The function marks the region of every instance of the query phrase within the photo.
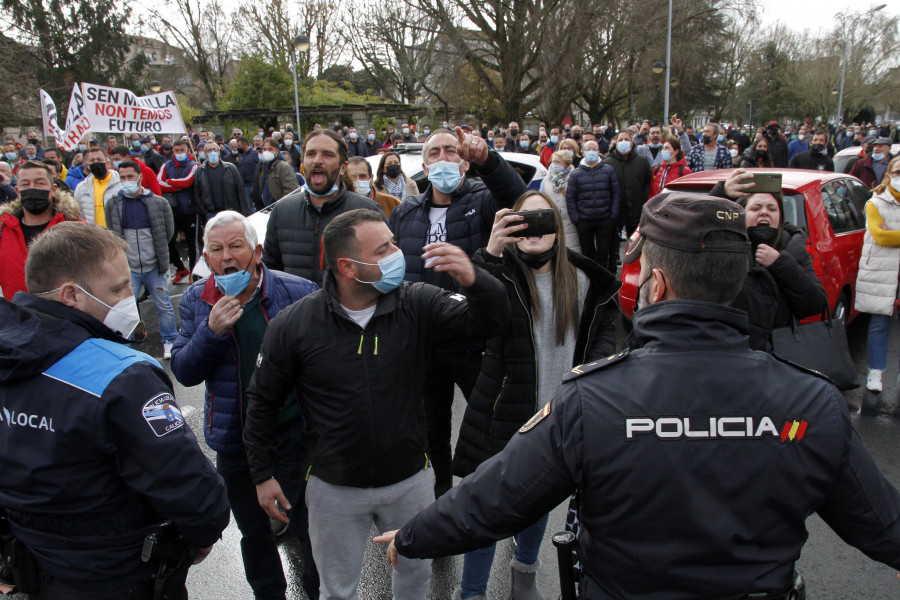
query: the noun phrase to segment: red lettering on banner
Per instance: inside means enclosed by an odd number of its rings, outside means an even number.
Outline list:
[[[99,103],[95,104],[95,114],[100,116],[117,117],[127,118],[127,109],[124,107]]]

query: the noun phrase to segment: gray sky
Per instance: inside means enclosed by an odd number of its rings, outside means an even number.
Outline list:
[[[814,32],[819,29],[831,30],[835,21],[834,16],[838,13],[847,11],[853,14],[860,14],[882,3],[889,4],[878,13],[886,16],[900,14],[900,4],[891,0],[851,2],[844,0],[762,0],[761,18],[764,24],[782,23],[795,30],[810,29]]]

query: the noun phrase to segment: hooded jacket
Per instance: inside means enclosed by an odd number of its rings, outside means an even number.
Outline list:
[[[20,220],[24,212],[21,200],[0,205],[0,285],[5,299],[10,300],[17,291],[26,291],[24,267],[28,252]],[[80,220],[80,207],[71,194],[57,190],[56,199],[57,204],[52,217],[46,227],[51,227],[61,222]]]
[[[212,307],[224,296],[214,283],[216,279],[212,276],[193,284],[183,296],[179,305],[180,329],[172,350],[172,370],[176,378],[184,386],[194,386],[205,382],[204,435],[207,443],[214,451],[232,454],[243,453],[242,432],[245,411],[243,406],[239,347],[233,331],[221,336],[209,329],[208,320]],[[319,288],[315,284],[302,278],[269,269],[263,263],[261,267],[263,280],[260,307],[267,322],[276,317],[280,311]]]
[[[323,231],[333,218],[342,213],[361,208],[382,212],[380,207],[373,201],[351,191],[340,181],[338,196],[326,202],[319,211],[309,201],[309,193],[302,187],[283,198],[272,208],[263,245],[263,260],[270,269],[282,271],[302,277],[320,285],[326,264],[322,242]]]
[[[665,188],[666,184],[677,179],[682,176],[692,173],[691,169],[687,165],[686,156],[681,159],[672,163],[662,163],[653,169],[653,181],[651,185],[651,190],[649,194],[649,198],[656,196]]]
[[[494,257],[481,248],[476,254],[472,262],[484,268],[504,284],[511,309],[510,319],[502,335],[487,341],[481,370],[470,397],[460,429],[453,460],[453,473],[461,478],[469,475],[483,462],[503,449],[513,435],[537,410],[537,368],[532,323],[532,300],[519,263],[507,249],[501,257]],[[619,316],[615,296],[621,285],[611,273],[586,257],[569,250],[568,255],[570,262],[587,276],[589,285],[578,323],[572,367],[608,356],[615,351],[615,320]]]
[[[174,523],[188,542],[204,548],[216,542],[230,519],[224,484],[200,448],[174,398],[171,382],[156,360],[129,347],[102,323],[85,313],[57,302],[18,292],[11,303],[0,299],[0,406],[2,410],[0,506],[6,508],[14,535],[32,551],[46,572],[68,586],[97,592],[117,588],[150,575],[150,565],[141,561],[141,545],[152,524],[168,520]]]

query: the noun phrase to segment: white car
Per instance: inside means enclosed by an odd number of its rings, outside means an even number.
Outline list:
[[[851,146],[836,153],[833,158],[835,171],[839,173],[845,172],[845,168],[847,164],[852,157],[858,156],[861,150],[860,146]],[[900,151],[900,144],[893,144],[890,152],[892,156],[897,156]],[[848,168],[846,172],[850,172]]]
[[[527,184],[528,189],[538,190],[543,179],[547,174],[547,169],[541,164],[538,156],[503,152],[502,157],[508,161]],[[422,165],[422,148],[424,144],[401,144],[398,148],[401,159],[401,168],[404,174],[415,181],[421,194],[427,187],[428,183]],[[277,202],[250,215],[248,219],[256,230],[259,242],[264,243],[267,223],[271,212]],[[205,259],[200,256],[192,272],[192,280],[196,281],[208,277],[211,273]],[[382,155],[367,157],[371,165],[373,174],[376,173]],[[469,179],[479,181],[476,176]]]

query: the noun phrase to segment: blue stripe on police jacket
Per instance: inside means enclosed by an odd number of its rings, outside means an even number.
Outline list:
[[[161,368],[160,364],[150,356],[118,343],[100,338],[93,338],[84,342],[44,372],[45,375],[86,392],[99,398],[113,379],[134,363],[144,361]]]

